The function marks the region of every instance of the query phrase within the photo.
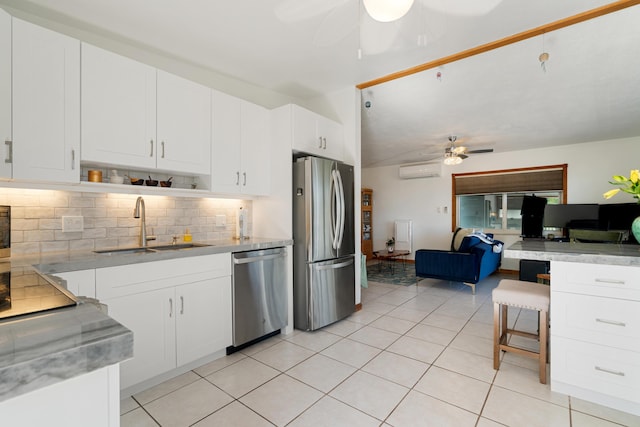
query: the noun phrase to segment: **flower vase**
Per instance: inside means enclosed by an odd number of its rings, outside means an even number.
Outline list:
[[[631,226],[631,230],[637,242],[640,243],[640,216],[633,221]]]
[[[394,251],[394,247],[392,246],[388,246],[387,249],[389,253],[393,252]],[[640,227],[640,222],[639,225]],[[635,232],[634,233],[635,235]]]

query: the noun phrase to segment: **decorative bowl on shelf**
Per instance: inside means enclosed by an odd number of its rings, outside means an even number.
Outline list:
[[[171,176],[168,180],[164,181],[160,181],[160,186],[163,187],[171,187],[172,183],[173,176],[172,178]]]
[[[142,185],[144,184],[144,180],[142,178],[138,178],[130,177],[131,186],[132,185]]]
[[[123,184],[124,180],[124,177],[118,175],[117,170],[112,170],[109,179],[110,183],[115,184]]]
[[[158,184],[158,180],[153,180],[149,175],[149,179],[145,181],[146,185],[149,186],[157,186]]]

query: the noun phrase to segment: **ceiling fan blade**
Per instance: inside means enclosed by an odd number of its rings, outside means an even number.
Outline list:
[[[493,149],[477,149],[475,150],[468,150],[467,149],[466,154],[471,154],[486,153],[490,153],[494,151]]]
[[[305,1],[295,0],[283,0],[275,7],[274,12],[277,18],[283,22],[297,22],[305,20],[324,14],[341,5],[352,0],[309,0]]]
[[[456,155],[462,159],[464,159],[468,158],[468,155],[466,154],[461,153],[461,154]]]

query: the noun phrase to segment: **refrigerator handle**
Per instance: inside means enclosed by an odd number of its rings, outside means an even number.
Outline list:
[[[336,170],[336,174],[338,183],[340,205],[340,209],[339,216],[340,214],[339,231],[338,233],[339,235],[337,242],[337,249],[340,249],[343,241],[345,224],[345,209],[346,211],[345,202],[344,189],[341,175],[339,170]]]
[[[353,259],[350,259],[350,260],[343,262],[335,264],[322,265],[317,267],[317,270],[326,270],[342,268],[350,265],[354,263]]]
[[[338,250],[339,227],[339,213],[340,209],[339,190],[339,185],[336,170],[331,170],[331,216],[332,240],[332,247],[334,250]]]

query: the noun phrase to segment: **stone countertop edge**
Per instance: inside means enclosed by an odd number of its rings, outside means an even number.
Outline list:
[[[605,243],[591,243],[557,242],[535,240],[516,242],[504,251],[505,258],[514,258],[547,261],[558,261],[595,264],[640,267],[640,245]]]
[[[263,249],[293,245],[293,240],[285,238],[251,238],[241,241],[236,239],[220,240],[206,240],[194,241],[194,243],[208,245],[179,250],[168,250],[149,253],[125,254],[115,254],[109,255],[96,253],[89,250],[47,253],[43,253],[36,255],[12,256],[10,260],[13,267],[20,266],[33,266],[40,272],[44,274],[52,274],[89,269],[110,267],[188,257]],[[147,247],[151,248],[162,243],[154,242]]]
[[[83,303],[76,306],[28,316],[5,320],[0,322],[3,338],[0,342],[0,402],[108,366],[118,363],[133,357],[133,333],[101,311],[97,306],[91,303]]]

